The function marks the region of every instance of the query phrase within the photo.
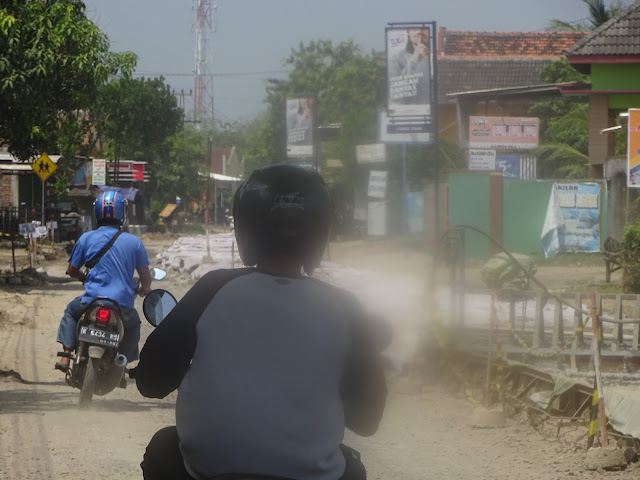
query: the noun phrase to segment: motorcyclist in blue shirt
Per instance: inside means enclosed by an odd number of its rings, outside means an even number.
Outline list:
[[[235,232],[241,259],[248,268],[212,271],[199,280],[147,339],[135,374],[138,389],[146,397],[162,398],[177,389],[176,426],[164,428],[155,434],[148,446],[141,465],[145,480],[168,480],[252,478],[310,480],[366,480],[366,471],[358,452],[342,444],[345,428],[364,436],[375,434],[382,416],[387,392],[381,353],[384,344],[353,295],[310,277],[320,263],[329,235],[332,208],[328,192],[318,172],[289,164],[279,164],[255,170],[236,192],[233,209]]]
[[[70,302],[66,308],[58,330],[57,341],[62,344],[64,352],[70,353],[75,349],[77,342],[77,324],[87,304],[97,297],[104,296],[116,301],[122,308],[125,318],[124,326],[125,332],[119,351],[130,362],[138,359],[138,344],[140,336],[140,318],[134,307],[135,296],[133,275],[136,270],[140,279],[139,296],[144,297],[150,290],[151,285],[150,262],[144,246],[138,237],[123,232],[89,272],[85,274],[82,267],[103,249],[112,237],[117,234],[125,221],[127,213],[127,201],[122,193],[115,191],[106,191],[98,196],[94,204],[94,210],[99,229],[83,234],[73,248],[66,274],[84,283],[85,293]],[[70,358],[63,356],[55,367],[65,372],[69,369]]]

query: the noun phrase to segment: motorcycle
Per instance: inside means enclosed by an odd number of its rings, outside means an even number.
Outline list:
[[[127,384],[124,375],[128,359],[117,351],[124,337],[124,323],[125,315],[120,305],[115,301],[107,297],[97,297],[86,306],[77,325],[77,346],[73,353],[58,352],[58,356],[70,358],[71,364],[65,375],[65,380],[67,384],[80,390],[79,399],[79,408],[85,408],[89,406],[94,395],[105,395],[119,386],[124,388]],[[167,275],[164,270],[153,268],[150,271],[152,280],[161,280]],[[139,289],[139,280],[135,290]]]

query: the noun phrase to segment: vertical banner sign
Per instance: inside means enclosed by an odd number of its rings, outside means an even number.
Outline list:
[[[640,109],[629,109],[628,126],[628,187],[640,187]]]
[[[392,143],[431,143],[432,117],[432,103],[434,99],[434,70],[435,34],[434,23],[422,22],[415,23],[391,24],[386,28],[387,96],[387,107],[386,116],[381,118],[381,141]]]
[[[291,159],[302,158],[312,158],[314,154],[313,148],[314,142],[314,97],[301,97],[299,98],[291,98],[286,100],[286,119],[287,141],[287,157]]]
[[[93,159],[92,164],[93,162],[92,183],[94,185],[106,185],[106,160],[102,159]]]
[[[546,256],[550,257],[560,252],[586,252],[591,253],[600,251],[601,187],[600,183],[556,183],[553,187],[551,193],[541,237],[542,245]]]
[[[386,30],[387,62],[388,108],[389,115],[414,115],[425,116],[431,114],[431,61],[430,30],[428,25],[422,24],[416,24],[399,27],[390,27]]]

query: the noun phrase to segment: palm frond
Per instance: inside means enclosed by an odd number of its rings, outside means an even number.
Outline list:
[[[543,157],[548,161],[555,163],[570,163],[583,164],[588,161],[588,155],[568,145],[560,143],[548,143],[546,144],[540,145],[536,151],[539,156]]]

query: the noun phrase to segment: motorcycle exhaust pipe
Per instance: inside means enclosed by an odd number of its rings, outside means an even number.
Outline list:
[[[127,357],[122,354],[117,354],[115,358],[114,363],[117,367],[125,367],[127,364]]]

